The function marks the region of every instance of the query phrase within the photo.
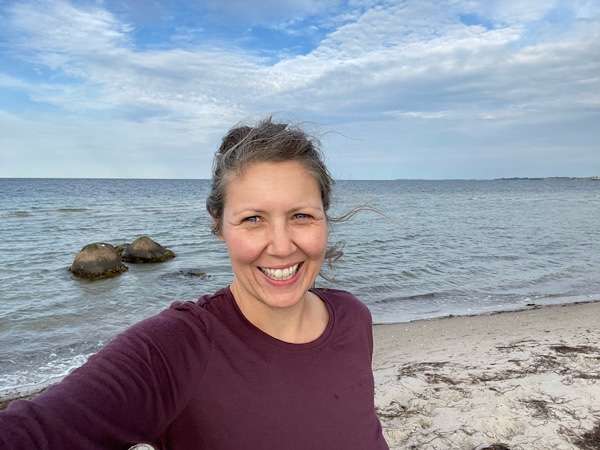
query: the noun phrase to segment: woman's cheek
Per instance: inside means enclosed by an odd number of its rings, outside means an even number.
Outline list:
[[[236,235],[228,237],[227,242],[230,254],[233,259],[246,262],[251,262],[255,260],[260,256],[263,247],[260,236],[255,235],[249,236],[240,236],[236,234]]]
[[[327,228],[322,226],[318,226],[310,231],[312,233],[303,233],[299,235],[298,242],[301,242],[301,248],[305,253],[314,258],[322,257],[324,255],[327,245]]]

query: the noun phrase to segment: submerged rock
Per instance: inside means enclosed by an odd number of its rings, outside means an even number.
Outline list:
[[[183,282],[190,283],[189,279],[205,280],[210,278],[210,275],[207,273],[198,269],[190,268],[186,268],[178,270],[161,274],[159,277],[161,279],[167,280],[171,282],[178,279]]]
[[[174,252],[160,245],[147,236],[143,236],[138,238],[128,245],[124,243],[124,249],[122,255],[123,261],[134,263],[154,263],[163,262],[173,258],[176,256]]]
[[[72,264],[69,269],[75,276],[91,280],[97,280],[116,276],[128,270],[127,266],[122,263],[121,258],[117,250],[111,244],[103,243],[93,243],[84,246],[76,256]]]
[[[163,274],[160,278],[193,278],[206,279],[210,276],[205,272],[199,269],[189,268],[185,268],[176,271]]]
[[[196,277],[203,278],[203,279],[208,277],[208,274],[198,269],[182,269],[177,272],[181,275],[189,277]]]

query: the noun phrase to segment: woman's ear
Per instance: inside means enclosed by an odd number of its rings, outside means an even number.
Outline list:
[[[224,236],[223,238],[221,227],[219,227],[217,221],[214,219],[213,218],[212,229],[214,234],[219,240],[224,241]]]

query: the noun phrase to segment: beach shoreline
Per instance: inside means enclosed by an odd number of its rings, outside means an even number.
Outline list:
[[[374,326],[374,347],[373,370],[375,381],[375,404],[390,449],[471,449],[481,444],[504,443],[511,449],[572,449],[585,448],[585,439],[599,439],[600,433],[600,330],[596,325],[600,316],[600,302],[587,301],[560,305],[537,306],[527,309],[466,316],[455,316]],[[0,409],[5,408],[13,399],[0,399]]]
[[[600,332],[597,327],[600,310],[600,302],[582,302],[481,315],[440,318],[400,324],[384,324],[374,326],[374,371],[376,390],[376,405],[390,449],[471,449],[481,444],[503,443],[512,449],[571,449],[584,448],[585,440],[595,438],[594,432],[599,432],[600,409]]]

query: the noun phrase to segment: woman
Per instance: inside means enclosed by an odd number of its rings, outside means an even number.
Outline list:
[[[373,396],[371,317],[367,308],[348,292],[329,289],[311,289],[326,255],[329,207],[332,181],[315,144],[302,131],[266,120],[255,127],[237,127],[227,134],[215,157],[211,191],[206,204],[213,221],[213,231],[227,246],[234,274],[231,286],[193,302],[177,302],[163,312],[128,329],[62,381],[31,401],[15,401],[0,417],[0,449],[125,449],[137,442],[146,442],[157,448],[171,450],[208,449],[212,450],[313,449],[375,450],[387,449],[375,411]]]

